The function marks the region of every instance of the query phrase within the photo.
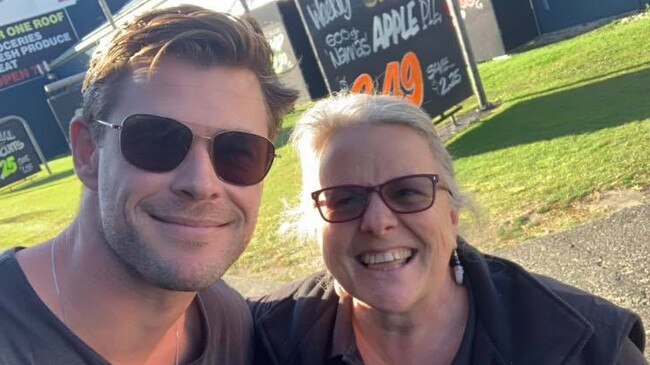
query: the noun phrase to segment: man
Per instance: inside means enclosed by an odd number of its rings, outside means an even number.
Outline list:
[[[0,258],[0,364],[180,364],[244,364],[250,362],[251,318],[241,297],[219,279],[244,250],[253,233],[262,194],[261,182],[275,157],[272,143],[282,116],[293,106],[297,93],[281,85],[271,69],[271,51],[256,24],[189,5],[147,12],[123,28],[92,60],[83,86],[84,100],[82,116],[72,119],[70,134],[75,171],[85,187],[79,213],[73,223],[56,238],[31,248],[10,250]]]

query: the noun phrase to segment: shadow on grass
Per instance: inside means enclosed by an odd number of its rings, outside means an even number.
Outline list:
[[[471,156],[515,146],[571,135],[578,135],[625,124],[632,121],[650,118],[650,104],[648,100],[650,93],[650,69],[641,71],[567,90],[516,103],[461,136],[447,146],[454,157],[459,158]]]
[[[650,62],[645,62],[639,64],[615,70],[595,76],[582,79],[567,84],[563,84],[559,86],[537,91],[507,99],[504,99],[503,102],[514,102],[516,101],[546,94],[563,89],[572,88],[572,87],[586,83],[598,82],[610,78],[612,75],[626,73],[639,70],[642,72],[643,69],[650,67]]]
[[[3,193],[14,193],[21,192],[48,184],[53,183],[71,176],[74,175],[74,169],[67,169],[47,176],[41,179],[38,179],[31,181],[26,182],[13,189],[3,191]]]
[[[54,210],[40,210],[36,211],[22,214],[15,216],[3,219],[0,219],[0,224],[16,223],[17,222],[24,220],[28,220],[34,218],[41,218],[43,214],[46,214],[51,212]]]

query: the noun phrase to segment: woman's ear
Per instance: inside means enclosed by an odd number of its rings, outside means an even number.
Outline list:
[[[69,131],[71,144],[73,161],[76,174],[85,186],[92,191],[97,191],[98,185],[98,144],[90,128],[90,120],[81,116],[75,116],[71,122]]]
[[[454,206],[451,210],[451,219],[452,225],[456,228],[458,227],[459,221],[459,209],[455,207]]]

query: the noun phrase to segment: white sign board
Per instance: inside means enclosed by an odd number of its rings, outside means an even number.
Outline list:
[[[0,0],[0,25],[3,25],[16,22],[42,14],[58,10],[76,3],[76,0]]]

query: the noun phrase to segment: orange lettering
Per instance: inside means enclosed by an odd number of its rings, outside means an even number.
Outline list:
[[[374,86],[373,81],[370,75],[365,73],[358,76],[355,80],[351,89],[351,93],[364,93],[372,95],[374,92]]]
[[[404,56],[401,63],[401,81],[402,85],[407,92],[407,99],[414,104],[419,106],[423,103],[424,89],[423,78],[421,66],[418,58],[416,54],[412,52],[408,52]]]
[[[392,61],[386,65],[386,69],[384,81],[383,83],[382,94],[386,95],[403,96],[400,79],[400,63],[396,61]]]

